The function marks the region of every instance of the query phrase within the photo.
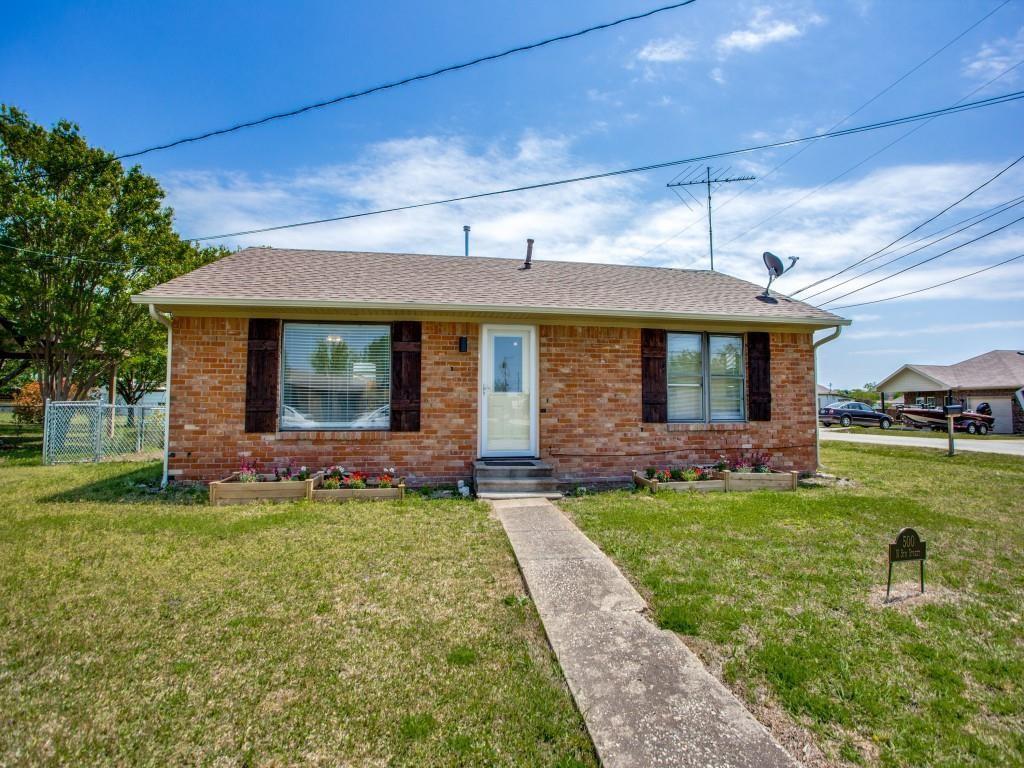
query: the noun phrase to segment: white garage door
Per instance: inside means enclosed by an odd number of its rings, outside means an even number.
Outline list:
[[[1012,402],[1010,398],[977,398],[973,397],[968,399],[967,408],[973,409],[982,402],[988,402],[992,409],[992,414],[996,421],[992,432],[1006,434],[1012,433]]]

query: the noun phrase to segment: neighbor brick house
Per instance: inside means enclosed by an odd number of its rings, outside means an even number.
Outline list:
[[[785,296],[763,300],[760,287],[717,272],[546,261],[525,262],[509,259],[249,248],[133,297],[171,327],[168,469],[171,478],[207,481],[225,476],[246,460],[268,467],[288,462],[318,467],[335,463],[372,473],[393,465],[415,485],[468,480],[478,457],[534,457],[550,464],[561,483],[626,481],[632,469],[672,463],[704,463],[757,451],[771,454],[778,468],[813,472],[817,460],[813,331],[850,322]]]
[[[905,364],[876,385],[879,391],[903,392],[903,402],[909,407],[917,403],[941,406],[947,398],[952,398],[971,410],[983,403],[988,403],[995,418],[993,433],[1024,433],[1024,350],[994,350],[951,365]]]

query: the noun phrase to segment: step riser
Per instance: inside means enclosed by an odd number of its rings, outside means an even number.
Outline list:
[[[553,476],[553,470],[550,468],[477,468],[474,475],[479,478],[512,478],[535,477],[544,478]]]
[[[558,490],[558,482],[551,480],[547,481],[533,482],[515,482],[515,483],[496,481],[497,482],[478,482],[476,486],[477,492],[515,492],[519,491],[530,492],[545,492]]]

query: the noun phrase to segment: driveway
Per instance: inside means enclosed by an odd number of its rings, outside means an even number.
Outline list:
[[[890,436],[872,435],[864,435],[853,433],[831,431],[826,429],[820,429],[819,434],[822,441],[832,440],[836,441],[905,447],[921,447],[947,451],[947,441],[942,439],[895,435]],[[1024,440],[1001,440],[997,438],[986,438],[984,439],[956,439],[955,444],[955,451],[992,453],[1024,457]]]

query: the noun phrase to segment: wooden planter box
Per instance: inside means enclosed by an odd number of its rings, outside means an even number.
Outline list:
[[[404,480],[400,480],[398,484],[391,487],[371,487],[355,489],[350,488],[326,489],[319,487],[322,483],[323,477],[319,476],[315,485],[311,491],[311,498],[315,501],[343,501],[355,499],[395,499],[400,500],[404,498],[405,486]]]
[[[726,490],[725,480],[717,478],[712,480],[688,481],[673,481],[663,482],[656,479],[649,479],[639,472],[634,470],[632,474],[634,482],[637,486],[649,489],[656,494],[660,490],[686,491],[709,492],[722,492]]]
[[[297,480],[281,481],[273,479],[273,475],[263,475],[265,481],[244,483],[237,480],[239,473],[235,472],[223,480],[209,483],[209,497],[211,505],[238,504],[263,500],[280,501],[290,501],[310,498],[315,485],[321,477],[323,473],[316,473],[307,480]]]
[[[789,472],[773,471],[766,473],[724,471],[715,471],[715,477],[723,480],[726,492],[738,492],[764,490],[792,490],[797,489],[798,473],[793,471]]]

